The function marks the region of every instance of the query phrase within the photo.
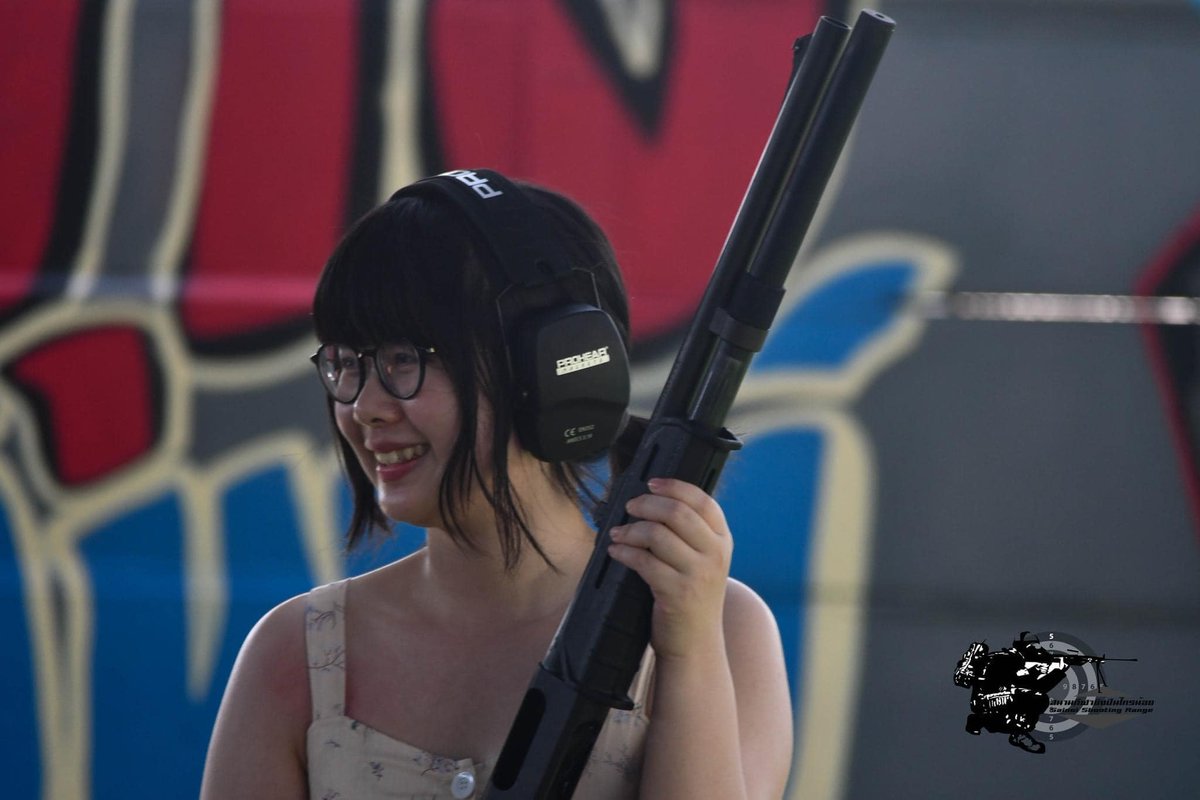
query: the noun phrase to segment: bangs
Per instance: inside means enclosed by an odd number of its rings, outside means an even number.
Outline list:
[[[467,237],[423,198],[405,197],[384,204],[357,221],[329,258],[319,281],[313,304],[314,330],[319,341],[342,343],[358,348],[405,339],[424,346],[445,347],[455,328],[462,324],[463,265],[468,257]]]

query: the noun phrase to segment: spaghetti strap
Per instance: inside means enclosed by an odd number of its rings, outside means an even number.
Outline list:
[[[345,696],[345,628],[344,605],[347,579],[314,588],[309,592],[306,613],[306,645],[313,720],[344,715]]]
[[[653,648],[648,646],[640,663],[639,669],[628,694],[635,704],[635,710],[645,715],[646,713],[645,707],[651,693],[654,681],[656,658]]]

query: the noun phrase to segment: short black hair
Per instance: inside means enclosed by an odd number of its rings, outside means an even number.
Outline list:
[[[508,477],[508,443],[513,433],[513,416],[517,392],[505,351],[505,332],[495,301],[500,290],[489,277],[500,270],[486,268],[480,260],[492,257],[465,216],[450,201],[433,194],[405,194],[385,202],[357,221],[334,249],[320,277],[313,301],[313,319],[317,340],[366,347],[403,339],[434,348],[454,387],[461,413],[459,436],[450,455],[439,491],[439,509],[450,533],[460,545],[469,544],[460,527],[461,514],[473,485],[478,485],[494,511],[506,568],[514,568],[526,543],[550,563],[530,529]],[[559,238],[572,267],[592,273],[600,306],[610,315],[629,349],[629,309],[625,288],[611,244],[597,223],[573,200],[548,188],[517,182]],[[350,484],[354,507],[346,534],[348,549],[390,526],[377,502],[372,482],[363,472],[351,447],[333,425],[341,462]],[[552,479],[566,495],[595,502],[595,474],[590,463],[548,464]],[[488,481],[475,458],[480,395],[490,404],[492,416],[491,477]]]

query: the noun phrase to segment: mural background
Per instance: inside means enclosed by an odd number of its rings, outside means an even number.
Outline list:
[[[516,0],[491,4],[464,0],[98,0],[50,3],[16,0],[0,5],[0,453],[0,593],[12,635],[0,663],[6,797],[67,799],[195,796],[210,727],[238,645],[257,617],[288,596],[419,547],[420,532],[404,529],[383,549],[345,557],[337,544],[345,504],[308,355],[307,301],[322,262],[346,224],[400,185],[436,170],[486,164],[576,195],[612,235],[633,292],[637,404],[650,407],[749,179],[785,88],[793,40],[825,13],[852,20],[856,5],[805,0]],[[1183,679],[1200,645],[1194,410],[1195,327],[926,319],[921,298],[938,290],[1198,295],[1200,165],[1192,152],[1200,131],[1200,14],[1194,2],[890,1],[872,4],[899,24],[767,345],[744,387],[730,425],[747,441],[720,488],[738,539],[733,572],[765,595],[781,620],[800,732],[791,797],[1052,795],[1067,788],[1083,796],[1175,797],[1200,779],[1187,732],[1200,704]],[[949,680],[957,657],[976,638],[1001,645],[1024,629],[1069,631],[1111,654],[1141,659],[1106,670],[1113,687],[1157,700],[1153,715],[1055,744],[1040,758],[962,730],[968,696]]]

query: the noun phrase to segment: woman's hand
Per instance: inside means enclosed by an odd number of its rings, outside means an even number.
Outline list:
[[[638,573],[648,584],[655,598],[652,622],[652,644],[659,660],[724,651],[723,614],[733,543],[722,509],[712,497],[695,485],[675,479],[651,479],[648,493],[628,501],[626,511],[638,519],[609,531],[614,543],[608,548],[612,558]]]

